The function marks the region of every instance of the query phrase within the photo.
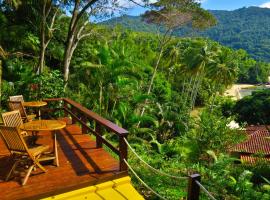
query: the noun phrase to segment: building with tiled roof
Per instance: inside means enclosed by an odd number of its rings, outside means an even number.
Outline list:
[[[243,163],[254,163],[257,161],[270,161],[270,133],[267,129],[266,126],[251,126],[247,128],[245,132],[247,135],[247,140],[234,146],[230,151],[235,154],[239,156],[239,157]]]

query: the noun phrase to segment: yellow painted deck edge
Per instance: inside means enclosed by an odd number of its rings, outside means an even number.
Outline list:
[[[141,200],[145,199],[135,190],[131,183],[131,180],[129,176],[128,176],[121,178],[110,181],[96,185],[83,188],[75,190],[61,194],[41,199],[42,200],[78,200],[82,199],[99,200],[117,200],[124,199],[137,200]],[[119,195],[123,197],[124,198],[119,198]]]

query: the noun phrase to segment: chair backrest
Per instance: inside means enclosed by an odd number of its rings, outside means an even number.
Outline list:
[[[9,96],[9,101],[19,101],[24,102],[24,100],[23,95],[17,95],[15,96]]]
[[[24,107],[21,101],[8,101],[8,106],[11,111],[13,111],[18,110],[20,112],[21,118],[24,120],[22,121],[27,121],[27,115]]]
[[[17,152],[29,154],[28,152],[28,148],[24,140],[17,127],[0,126],[0,134],[4,141],[8,149],[11,153]]]
[[[2,113],[2,117],[4,125],[6,126],[13,127],[17,127],[21,125],[22,123],[23,125],[23,121],[20,114],[19,110],[14,110],[16,111],[13,111]]]

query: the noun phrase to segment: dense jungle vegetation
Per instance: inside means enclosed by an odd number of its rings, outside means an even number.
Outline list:
[[[87,14],[78,15],[78,25],[70,24],[75,17],[65,14],[66,8],[54,4],[49,0],[44,8],[43,1],[21,1],[17,4],[10,4],[5,1],[0,1],[0,66],[2,75],[1,84],[1,109],[5,111],[8,95],[23,94],[26,99],[38,99],[63,96],[71,98],[108,119],[125,128],[130,132],[128,140],[140,156],[151,165],[158,169],[173,175],[184,176],[191,173],[198,172],[202,175],[202,182],[209,191],[218,199],[225,199],[266,200],[270,198],[269,167],[264,163],[259,163],[255,166],[239,164],[239,160],[229,155],[228,149],[245,138],[236,130],[230,129],[227,125],[234,119],[235,115],[224,116],[222,110],[227,101],[222,95],[225,89],[237,81],[258,83],[267,81],[270,65],[266,63],[255,61],[243,50],[235,50],[221,45],[217,42],[203,38],[182,38],[150,33],[135,32],[118,27],[110,28],[106,26],[89,23]],[[165,176],[154,174],[130,152],[130,163],[146,183],[168,199],[180,199],[186,195],[186,181],[173,180]],[[137,189],[148,199],[158,199],[153,194],[147,190],[134,179]],[[203,107],[199,115],[193,116],[189,113],[197,107]],[[77,37],[70,43],[72,32],[75,28]],[[70,9],[75,8],[74,3],[66,5]],[[66,58],[70,59],[69,66],[66,62]],[[116,139],[108,135],[108,139],[112,140]],[[83,18],[87,23],[80,22]],[[208,198],[202,195],[202,199]],[[83,30],[79,28],[84,26]]]
[[[262,125],[270,123],[269,116],[270,118],[269,107],[269,103],[270,99],[269,98],[270,94],[270,90],[267,89],[263,90],[253,91],[251,96],[247,96],[235,103],[229,104],[232,106],[226,106],[227,109],[223,109],[229,112],[235,113],[236,116],[237,114],[237,120],[239,123],[258,124],[262,124]]]
[[[243,8],[232,11],[210,10],[211,13],[216,17],[218,21],[217,25],[208,29],[204,31],[199,31],[193,30],[187,27],[179,29],[175,31],[174,35],[179,36],[193,36],[197,37],[200,36],[207,37],[213,40],[217,41],[226,46],[236,49],[245,49],[249,54],[253,58],[258,61],[262,61],[269,62],[270,60],[269,56],[270,44],[270,39],[269,41],[270,33],[270,9],[265,8],[253,7],[249,7],[247,8]],[[142,32],[150,32],[154,33],[158,27],[152,24],[150,25],[141,21],[140,17],[132,16],[123,16],[121,17],[115,18],[103,23],[109,26],[114,26],[117,24],[121,24],[122,26],[131,30]]]

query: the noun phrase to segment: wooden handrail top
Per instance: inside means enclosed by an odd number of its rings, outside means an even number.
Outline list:
[[[42,101],[48,102],[57,101],[62,101],[64,99],[62,98],[51,98],[47,99],[43,99]]]
[[[44,99],[43,101],[49,102],[56,101],[60,101],[62,100],[67,103],[71,105],[77,109],[87,117],[88,117],[95,121],[99,124],[107,128],[113,132],[120,135],[124,135],[128,134],[128,131],[122,128],[108,120],[102,117],[96,113],[86,108],[80,104],[68,98],[54,98],[52,99]]]
[[[97,137],[104,143],[114,152],[118,155],[120,154],[119,150],[112,145],[105,139],[101,136],[96,131],[89,127],[83,122],[81,122],[82,125]],[[65,108],[63,109],[65,110],[74,117],[78,120],[79,120],[78,117],[75,116],[72,112]]]
[[[124,135],[129,133],[128,132],[128,131],[120,127],[106,119],[100,116],[96,113],[84,107],[80,104],[72,100],[67,98],[63,98],[64,101],[75,107],[80,111],[86,115],[88,117],[94,120],[100,124],[106,127],[110,130],[118,134]]]

